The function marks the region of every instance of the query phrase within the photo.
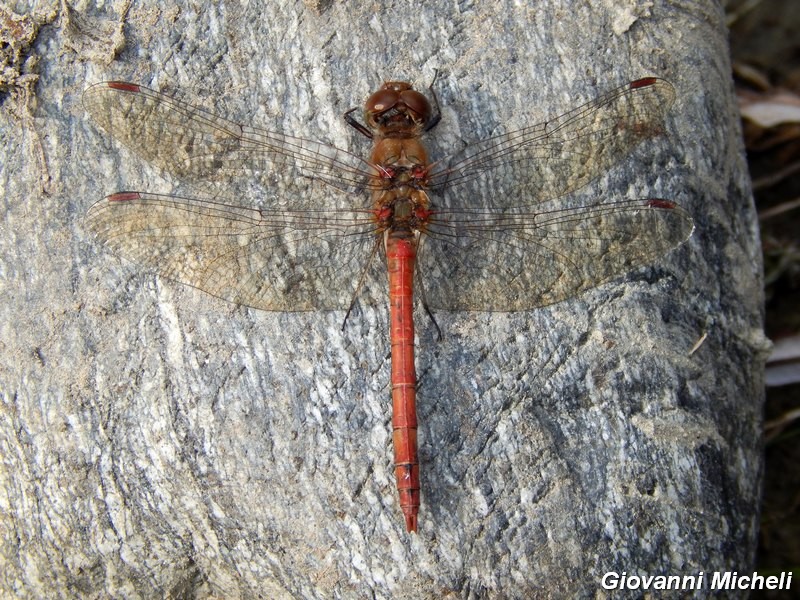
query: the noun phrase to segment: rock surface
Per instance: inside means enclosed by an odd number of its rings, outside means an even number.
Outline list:
[[[758,237],[732,90],[723,17],[716,3],[575,3],[546,1],[525,8],[513,3],[430,2],[421,7],[360,2],[226,3],[197,12],[196,3],[124,5],[66,13],[41,27],[28,52],[40,58],[34,96],[5,101],[0,119],[4,151],[0,179],[4,201],[0,255],[0,373],[3,506],[0,590],[15,597],[452,598],[638,597],[641,592],[604,592],[600,581],[606,572],[682,575],[751,568],[757,530],[764,341]],[[382,290],[369,291],[341,333],[342,313],[265,313],[234,306],[147,273],[95,244],[81,221],[89,205],[111,192],[129,189],[169,192],[174,182],[116,144],[89,122],[79,100],[87,83],[126,78],[176,95],[231,118],[365,152],[369,146],[340,119],[386,79],[406,79],[425,89],[438,68],[443,119],[429,143],[433,157],[490,134],[503,124],[530,125],[632,79],[653,74],[670,80],[679,92],[663,139],[639,147],[623,164],[582,193],[671,198],[688,209],[698,226],[692,239],[654,264],[562,304],[523,313],[438,313],[443,342],[422,314],[417,325],[423,502],[418,536],[405,533],[392,481],[387,310]]]

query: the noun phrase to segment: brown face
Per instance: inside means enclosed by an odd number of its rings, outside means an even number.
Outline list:
[[[408,82],[387,82],[367,99],[364,109],[364,118],[370,128],[387,133],[424,128],[431,116],[431,107],[426,97],[413,89]]]

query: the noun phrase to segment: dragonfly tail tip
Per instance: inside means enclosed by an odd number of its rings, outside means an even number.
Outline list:
[[[417,515],[405,514],[406,527],[408,532],[412,532],[416,533],[417,529]]]

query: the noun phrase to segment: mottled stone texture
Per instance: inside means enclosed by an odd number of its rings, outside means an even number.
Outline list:
[[[593,3],[402,3],[147,3],[79,9],[42,25],[26,52],[39,58],[33,95],[8,96],[0,115],[0,188],[4,202],[0,241],[0,442],[1,454],[0,588],[3,596],[106,598],[489,598],[638,597],[640,592],[602,592],[603,573],[684,574],[751,568],[757,527],[764,347],[758,238],[732,89],[724,21],[716,2]],[[425,89],[437,68],[443,120],[428,142],[433,158],[506,127],[532,124],[634,78],[655,74],[671,81],[679,93],[662,138],[639,147],[629,159],[581,193],[672,199],[689,209],[698,226],[690,241],[655,263],[567,302],[524,313],[438,313],[443,341],[421,312],[417,325],[422,492],[419,535],[406,534],[392,479],[386,291],[368,289],[341,333],[343,313],[266,313],[240,308],[147,273],[93,242],[81,221],[89,205],[109,193],[133,189],[169,192],[175,183],[111,141],[88,121],[79,99],[86,84],[106,79],[136,80],[235,119],[366,152],[369,144],[340,119],[385,79],[408,79]]]

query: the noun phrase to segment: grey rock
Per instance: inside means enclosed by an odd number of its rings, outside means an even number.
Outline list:
[[[26,104],[1,113],[0,187],[4,201],[0,240],[0,371],[3,508],[2,593],[18,597],[345,598],[492,598],[639,597],[641,591],[607,591],[600,586],[604,573],[684,575],[751,568],[757,531],[764,351],[761,268],[757,228],[732,89],[723,14],[715,2],[672,4],[447,2],[412,3],[315,2],[287,5],[255,2],[197,9],[196,2],[87,8],[42,26],[28,51],[37,54],[39,80]],[[82,221],[88,206],[111,192],[129,189],[169,192],[176,183],[110,139],[87,119],[80,102],[82,89],[96,81],[125,78],[176,95],[224,116],[367,153],[369,145],[340,119],[386,79],[406,79],[425,89],[438,68],[443,120],[428,142],[434,159],[509,124],[523,127],[559,113],[624,82],[651,74],[667,78],[679,92],[663,137],[638,148],[631,157],[581,194],[669,198],[689,209],[698,227],[690,240],[660,260],[574,299],[539,310],[515,313],[437,313],[444,341],[421,313],[417,325],[423,499],[418,535],[405,533],[392,476],[387,307],[383,290],[368,290],[342,333],[342,312],[269,313],[238,307],[148,273],[94,243]]]

